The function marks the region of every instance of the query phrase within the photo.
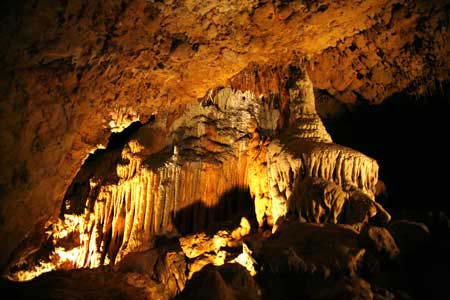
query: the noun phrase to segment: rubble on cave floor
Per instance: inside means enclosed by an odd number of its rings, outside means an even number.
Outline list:
[[[70,297],[81,297],[85,299],[157,299],[166,300],[175,298],[180,299],[323,299],[414,299],[414,290],[401,281],[420,274],[407,274],[405,267],[420,258],[421,252],[411,256],[410,251],[401,252],[420,242],[424,247],[430,243],[429,235],[424,234],[409,243],[404,237],[425,228],[423,224],[402,222],[392,227],[375,226],[367,223],[359,232],[349,225],[300,223],[296,220],[285,220],[280,224],[276,233],[249,228],[245,219],[233,232],[223,230],[210,234],[200,233],[177,237],[162,237],[155,248],[142,252],[129,253],[116,266],[91,269],[49,272],[31,281],[22,283],[2,282],[2,287],[8,287],[20,299],[35,299],[37,293],[44,299],[66,299]],[[236,259],[244,253],[248,256],[254,272]],[[397,245],[397,240],[401,242],[401,249]]]

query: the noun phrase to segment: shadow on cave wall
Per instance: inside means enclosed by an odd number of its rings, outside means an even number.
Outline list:
[[[239,226],[241,217],[245,217],[251,222],[252,227],[256,226],[256,219],[255,215],[254,202],[250,195],[249,189],[240,188],[236,187],[223,194],[218,201],[217,205],[210,207],[205,206],[200,200],[176,212],[173,219],[173,223],[178,231],[183,235],[204,232],[213,233],[219,230],[232,230]]]
[[[425,211],[440,210],[450,212],[447,193],[448,179],[446,173],[450,166],[450,153],[447,144],[450,115],[450,96],[449,92],[450,84],[446,83],[440,90],[436,90],[433,95],[418,98],[404,93],[395,94],[378,106],[359,104],[353,107],[341,108],[339,113],[334,116],[325,116],[324,123],[335,142],[358,150],[376,159],[380,166],[380,179],[385,182],[387,189],[387,197],[378,200],[394,214],[401,214],[403,210],[421,210]]]
[[[100,191],[98,188],[92,190],[90,186],[90,179],[94,177],[100,178],[105,182],[113,182],[118,180],[115,169],[117,163],[121,158],[121,153],[124,146],[138,130],[148,123],[142,123],[138,121],[132,123],[121,132],[111,134],[109,138],[108,143],[105,149],[97,149],[94,153],[90,154],[77,174],[65,194],[60,213],[61,218],[65,213],[83,214],[87,199],[90,194],[92,198],[96,198],[96,194]],[[154,121],[154,117],[152,117],[149,122]]]

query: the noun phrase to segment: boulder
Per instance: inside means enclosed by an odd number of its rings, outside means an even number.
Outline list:
[[[386,228],[368,225],[363,228],[359,237],[361,245],[374,252],[378,254],[385,255],[392,259],[396,258],[399,255],[400,251],[394,239],[390,233]]]
[[[355,274],[357,270],[357,266],[364,255],[365,251],[358,243],[358,234],[350,228],[342,225],[327,224],[323,225],[316,224],[291,222],[282,224],[277,232],[270,238],[266,240],[261,251],[261,256],[257,259],[262,265],[264,270],[271,273],[280,274],[295,273],[293,274],[308,275],[315,274],[322,278],[326,278],[331,274]]]
[[[393,222],[389,225],[388,229],[394,238],[398,246],[401,251],[402,255],[409,256],[417,254],[421,252],[426,246],[430,244],[431,240],[431,234],[427,226],[423,223],[405,220],[399,220]]]
[[[186,289],[176,299],[203,300],[208,300],[212,299],[223,300],[259,300],[261,293],[257,284],[245,268],[238,264],[225,264],[219,267],[219,266],[208,265],[199,272],[194,275],[191,280],[187,282]]]

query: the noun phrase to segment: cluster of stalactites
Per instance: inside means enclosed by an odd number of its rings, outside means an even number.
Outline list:
[[[371,199],[374,199],[375,186],[378,178],[378,165],[374,160],[360,153],[350,149],[330,144],[330,148],[323,148],[319,147],[308,153],[291,153],[287,151],[283,151],[283,146],[277,141],[273,141],[269,146],[267,150],[267,163],[266,167],[261,169],[264,173],[258,175],[266,178],[267,184],[258,184],[253,191],[255,195],[255,203],[258,221],[261,226],[264,222],[264,218],[269,217],[273,219],[273,224],[288,213],[288,203],[294,198],[303,191],[298,191],[300,182],[305,178],[309,177],[322,179],[340,186],[343,190],[349,192],[355,190],[361,191]],[[264,186],[266,190],[261,192]],[[267,196],[270,200],[268,206],[268,201]],[[334,223],[337,219],[332,219]]]
[[[177,191],[164,189],[168,180],[176,180],[180,170],[175,164],[167,164],[166,168],[155,171],[150,171],[144,168],[133,169],[137,163],[129,163],[129,169],[125,171],[127,165],[123,165],[117,170],[123,174],[136,173],[130,178],[124,176],[117,184],[102,186],[96,198],[87,200],[86,206],[93,209],[86,208],[84,214],[80,216],[68,214],[63,216],[63,229],[72,231],[79,236],[79,244],[75,246],[77,254],[72,261],[73,267],[78,268],[86,267],[91,268],[109,264],[119,261],[127,252],[145,250],[151,247],[154,235],[163,231],[163,228],[170,228],[167,224],[171,222],[168,202],[166,205],[166,199],[175,196],[169,194]],[[61,228],[57,228],[53,234],[54,239],[63,241],[67,236],[58,236]],[[71,227],[67,221],[75,217],[81,220]]]
[[[378,166],[377,162],[361,153],[351,149],[339,146],[335,144],[329,147],[314,151],[308,156],[304,156],[303,160],[305,173],[307,176],[321,178],[334,182],[342,187],[346,190],[353,188],[359,189],[373,199],[378,179]]]
[[[214,222],[216,217],[227,213],[231,208],[223,203],[219,204],[221,197],[230,189],[236,187],[245,188],[245,156],[238,162],[225,163],[222,167],[213,166],[200,162],[176,162],[172,159],[156,170],[143,167],[137,171],[133,169],[137,163],[129,163],[129,170],[124,171],[124,166],[120,167],[123,173],[130,174],[134,172],[134,176],[121,179],[118,184],[103,186],[96,199],[89,199],[94,202],[92,213],[86,210],[85,217],[86,221],[77,229],[83,237],[80,246],[79,256],[76,261],[76,267],[93,267],[119,261],[129,252],[142,251],[152,247],[154,236],[164,234],[178,234],[178,230],[185,232],[199,230]],[[216,211],[221,209],[225,211]]]
[[[84,214],[78,216],[71,214],[65,215],[59,226],[54,226],[53,238],[59,257],[63,257],[77,268],[86,267],[91,268],[119,262],[127,253],[146,250],[152,247],[156,235],[175,235],[203,230],[219,219],[223,219],[240,206],[232,203],[234,195],[224,197],[233,189],[249,190],[254,198],[256,217],[260,227],[266,222],[275,229],[278,221],[288,214],[290,209],[296,211],[304,220],[312,222],[337,222],[351,191],[359,191],[373,201],[378,174],[378,164],[374,160],[356,151],[333,144],[330,137],[316,112],[312,85],[306,73],[302,70],[303,74],[289,89],[290,107],[289,127],[282,135],[289,137],[277,139],[263,136],[277,132],[282,112],[273,97],[255,96],[253,92],[222,88],[208,95],[202,102],[188,106],[184,114],[169,124],[158,124],[165,132],[154,128],[141,134],[164,134],[163,144],[148,150],[145,141],[153,138],[138,136],[126,144],[116,165],[117,180],[112,183],[90,178],[90,188],[98,192],[87,194]],[[80,237],[70,249],[58,246],[58,241],[63,241],[74,236]],[[352,207],[372,207],[358,204],[367,200],[363,197],[353,197]],[[320,179],[319,182],[307,180],[309,178]]]

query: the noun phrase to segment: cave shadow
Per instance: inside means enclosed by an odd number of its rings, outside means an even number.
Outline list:
[[[246,217],[253,227],[257,225],[256,220],[254,202],[251,196],[248,188],[235,187],[225,192],[219,199],[216,205],[209,207],[204,204],[200,199],[194,203],[178,211],[174,212],[172,222],[180,234],[184,235],[202,232],[210,233],[214,233],[219,230],[232,230],[239,226],[242,217]]]
[[[104,181],[116,182],[118,180],[115,169],[117,164],[121,159],[121,153],[123,148],[136,133],[145,125],[153,121],[155,119],[151,117],[149,122],[143,123],[136,121],[131,124],[121,132],[113,132],[110,136],[106,148],[99,148],[89,155],[83,164],[67,189],[62,202],[60,212],[60,218],[64,218],[64,214],[73,214],[82,215],[86,207],[86,201],[89,196],[96,198],[99,191],[99,185],[95,188],[91,188],[90,179],[97,175]]]
[[[450,213],[446,188],[448,184],[448,176],[440,174],[450,168],[450,161],[449,148],[447,144],[450,110],[450,84],[446,83],[441,90],[437,90],[431,95],[419,97],[405,93],[399,93],[395,94],[377,106],[368,104],[362,100],[339,115],[324,120],[324,124],[335,142],[358,150],[378,161],[380,168],[380,178],[386,185],[386,193],[382,199],[378,199],[393,215],[400,215],[403,210],[442,210]]]
[[[448,254],[450,250],[450,229],[447,217],[450,213],[447,188],[449,184],[447,172],[450,168],[450,149],[447,142],[450,114],[450,83],[446,82],[441,89],[436,90],[430,95],[416,97],[405,92],[395,94],[377,106],[369,105],[362,100],[342,113],[323,120],[324,124],[335,142],[358,150],[376,159],[380,167],[380,178],[385,184],[385,191],[381,197],[377,196],[377,200],[390,212],[394,220],[404,219],[422,222],[431,230],[431,241],[425,248],[415,249],[407,258],[408,263],[404,266],[407,276],[407,284],[411,287],[416,299],[440,299],[442,294],[446,293],[444,280],[450,277],[450,260]]]

